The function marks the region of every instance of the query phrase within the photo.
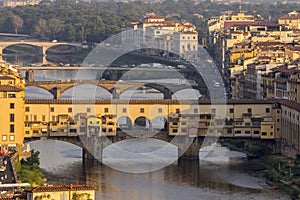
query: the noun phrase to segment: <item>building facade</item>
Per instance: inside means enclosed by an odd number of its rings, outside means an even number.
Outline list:
[[[278,23],[284,25],[289,28],[292,29],[298,29],[299,31],[300,27],[300,14],[298,12],[294,11],[291,12],[285,15],[280,17],[278,21]]]
[[[130,47],[135,49],[139,49],[148,48],[153,50],[149,51],[151,55],[158,55],[171,57],[175,54],[184,58],[192,57],[194,53],[198,51],[198,33],[195,26],[188,22],[180,22],[176,20],[166,20],[164,17],[155,15],[156,14],[152,13],[146,15],[144,20],[140,22],[132,22],[128,24],[122,28],[122,43],[124,47]]]
[[[143,130],[151,132],[165,131],[171,136],[181,135],[194,137],[197,136],[207,136],[242,137],[272,139],[277,138],[278,133],[274,129],[277,125],[273,114],[277,112],[272,101],[252,100],[229,100],[227,105],[211,105],[209,101],[203,100],[195,101],[183,100],[179,102],[175,100],[131,100],[129,103],[125,100],[109,101],[111,100],[99,100],[95,102],[87,101],[79,101],[75,103],[69,100],[43,100],[27,99],[25,107],[25,137],[60,136],[76,136],[80,135],[97,136],[116,136],[118,130],[126,131],[129,130]]]
[[[0,108],[1,112],[0,113],[0,140],[1,150],[15,149],[17,147],[23,147],[24,131],[24,83],[19,74],[16,70],[12,68],[5,62],[1,62],[0,65],[1,70],[0,79],[0,102],[1,100]]]
[[[78,199],[95,200],[95,190],[93,187],[82,185],[72,185],[68,186],[44,186],[36,187],[30,190],[26,190],[27,198],[27,200],[46,199],[63,199],[67,200],[72,199]]]

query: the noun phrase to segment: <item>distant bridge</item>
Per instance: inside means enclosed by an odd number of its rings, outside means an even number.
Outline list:
[[[61,45],[65,45],[77,47],[82,46],[82,44],[80,43],[76,43],[58,42],[49,42],[31,41],[22,40],[18,41],[1,41],[0,44],[0,55],[3,55],[3,50],[8,47],[10,46],[17,45],[27,45],[32,46],[38,49],[39,54],[45,56],[48,49],[55,46]]]
[[[44,89],[50,92],[54,97],[54,99],[60,99],[62,93],[71,88],[75,86],[82,85],[94,85],[102,88],[106,90],[111,93],[114,99],[118,99],[122,93],[128,90],[133,89],[137,89],[145,87],[156,89],[164,95],[164,99],[171,99],[173,94],[181,90],[188,89],[193,89],[197,90],[202,94],[206,94],[207,88],[203,87],[203,88],[196,85],[181,84],[161,83],[137,82],[114,81],[102,80],[69,80],[65,81],[41,81],[27,82],[26,85],[28,87],[36,87]]]

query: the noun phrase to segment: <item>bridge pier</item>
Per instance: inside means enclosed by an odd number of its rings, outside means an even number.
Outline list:
[[[82,150],[82,158],[84,163],[86,160],[94,160],[94,158],[89,151],[84,148]]]
[[[114,88],[111,93],[112,93],[112,99],[120,99],[120,89],[118,88]]]
[[[199,151],[201,147],[202,142],[201,138],[197,137],[195,137],[192,142],[186,150],[181,150],[183,149],[179,148],[178,149],[179,160],[181,158],[196,159],[199,159]]]
[[[32,70],[26,70],[25,75],[25,80],[29,82],[34,82],[34,71]]]
[[[47,48],[43,46],[39,46],[38,49],[38,53],[41,55],[46,55]]]
[[[61,88],[60,87],[56,87],[52,89],[51,93],[53,94],[55,100],[56,99],[60,99],[61,95]]]
[[[173,92],[169,89],[167,88],[165,88],[163,93],[164,97],[164,99],[172,99]]]

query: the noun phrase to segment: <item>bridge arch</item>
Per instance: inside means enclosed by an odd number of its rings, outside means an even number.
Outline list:
[[[54,97],[54,95],[47,89],[43,87],[35,86],[27,86],[29,87],[25,87],[25,98],[40,98],[53,99]],[[39,96],[36,96],[37,95]]]
[[[67,144],[73,145],[79,148],[84,148],[84,144],[81,141],[79,137],[73,137],[72,139],[70,138],[65,137],[61,136],[62,137],[56,136],[57,137],[52,136],[51,138],[47,138],[47,140],[41,139],[41,137],[37,137],[25,138],[24,143],[25,144],[27,144],[31,145],[29,144],[34,142],[51,141],[58,141],[64,143],[69,143]]]
[[[134,127],[138,129],[140,128],[143,129],[148,129],[150,128],[150,124],[151,124],[149,119],[147,117],[143,116],[141,116],[137,117],[134,121]]]
[[[151,88],[150,87],[151,91],[144,91],[148,89],[147,87],[140,86],[142,87],[132,87],[128,89],[124,90],[120,93],[120,99],[141,99],[145,98],[158,99],[162,99],[164,98],[164,94],[157,90],[158,89]],[[141,92],[143,93],[140,93]]]
[[[3,53],[4,53],[4,50],[5,52],[7,48],[15,46],[26,46],[33,47],[36,51],[36,53],[41,54],[43,53],[42,47],[35,45],[24,42],[25,43],[15,42],[16,43],[12,43],[2,47],[2,53],[1,51],[0,54]]]
[[[131,130],[132,128],[132,120],[127,116],[122,116],[118,118],[117,121],[117,126],[122,130]]]
[[[168,130],[168,122],[166,118],[162,116],[158,116],[154,118],[153,118],[151,122],[152,128],[155,131],[164,131]]]
[[[112,96],[111,92],[106,88],[104,87],[102,87],[96,84],[86,84],[88,83],[76,84],[75,82],[75,84],[68,87],[63,88],[63,90],[61,90],[61,98],[93,98],[100,99],[98,98],[105,99],[110,99]]]
[[[74,45],[66,43],[60,44],[53,43],[53,45],[48,47],[48,49],[47,47],[45,53],[46,51],[46,53],[52,50],[53,51],[57,48],[62,47],[66,47],[70,48],[74,51],[78,51],[78,47]],[[64,51],[62,51],[61,50],[58,52],[66,52]],[[66,51],[67,52],[68,52],[70,51]]]
[[[197,99],[201,98],[204,94],[201,94],[200,91],[192,88],[188,88],[190,89],[182,89],[177,91],[173,94],[172,95],[172,99],[181,99],[183,97],[186,99]]]

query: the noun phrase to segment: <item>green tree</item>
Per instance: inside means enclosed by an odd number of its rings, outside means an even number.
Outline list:
[[[63,22],[57,18],[52,18],[50,19],[49,19],[47,24],[48,24],[49,31],[51,40],[55,39],[59,39],[57,37],[59,34],[63,29]]]
[[[14,15],[12,19],[12,23],[15,29],[15,34],[18,34],[18,29],[23,27],[23,22],[22,17],[21,19],[18,15]]]

